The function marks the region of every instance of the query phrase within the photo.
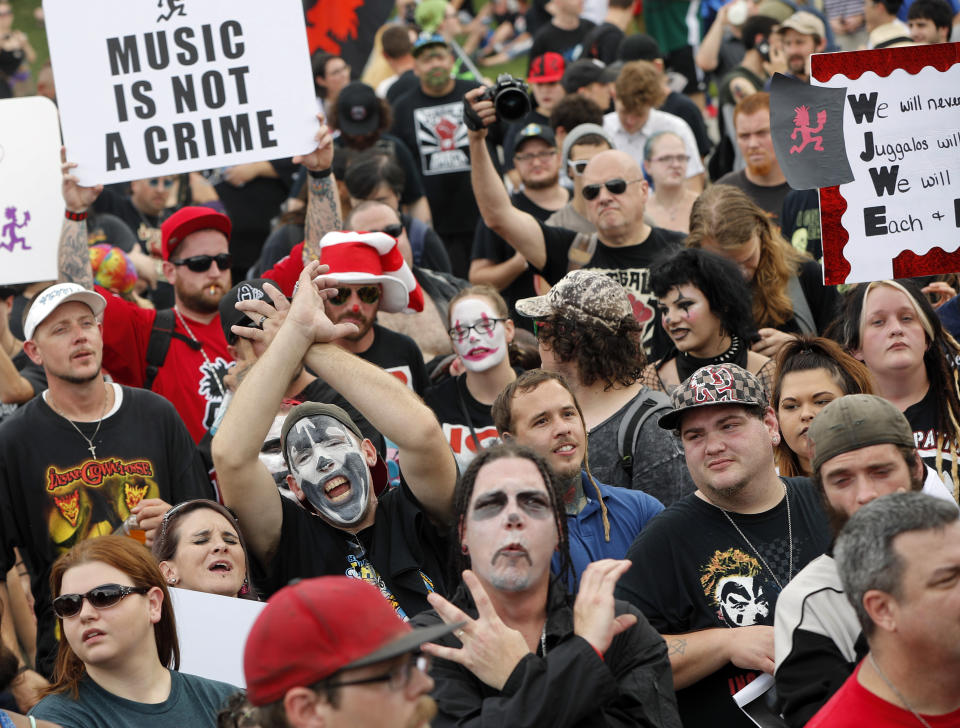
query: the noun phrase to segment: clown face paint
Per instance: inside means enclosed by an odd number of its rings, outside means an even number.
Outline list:
[[[296,499],[290,490],[286,480],[289,471],[283,456],[281,448],[281,432],[286,413],[284,412],[277,415],[274,420],[260,450],[259,457],[260,462],[265,466],[274,480],[281,494],[289,498]]]
[[[468,371],[481,372],[491,369],[501,363],[507,355],[506,322],[497,320],[499,317],[489,302],[482,298],[464,298],[457,302],[451,312],[451,329],[453,346]]]
[[[291,472],[308,501],[325,519],[338,526],[352,526],[362,520],[366,513],[371,493],[371,476],[363,454],[352,434],[344,425],[332,417],[321,415],[299,420],[288,433],[287,448]]]

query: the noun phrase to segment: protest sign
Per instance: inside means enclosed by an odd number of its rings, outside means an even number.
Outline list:
[[[83,3],[72,0],[44,0],[43,4],[65,143],[81,184],[112,183],[294,156],[315,148],[316,104],[301,0],[162,0],[93,0]]]
[[[225,682],[244,689],[243,656],[247,635],[266,603],[177,588],[170,588],[171,601],[174,609],[180,650],[180,672]]]
[[[807,111],[798,115],[793,125],[804,148],[792,154],[779,141],[777,157],[788,180],[804,169],[809,173],[817,163],[811,158],[830,155],[831,159],[819,162],[820,174],[808,186],[819,186],[825,281],[829,285],[960,271],[960,45],[956,43],[813,55],[811,83],[827,95],[841,90],[845,99],[842,115],[820,114],[828,99],[803,98]],[[790,94],[780,93],[772,97],[772,115],[780,119],[797,104]],[[844,153],[829,154],[816,137],[844,139]],[[830,125],[840,123],[843,129],[830,129]],[[773,133],[786,134],[783,126]]]
[[[0,100],[0,285],[57,279],[57,251],[60,231],[64,217],[64,205],[61,193],[60,136],[56,105],[42,96]]]

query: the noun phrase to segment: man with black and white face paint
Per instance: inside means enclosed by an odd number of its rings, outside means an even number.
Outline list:
[[[245,530],[258,581],[269,594],[295,579],[345,573],[377,586],[402,618],[408,618],[428,607],[426,594],[443,588],[445,543],[440,534],[451,518],[451,501],[457,468],[436,419],[418,397],[395,377],[332,343],[358,329],[352,322],[333,323],[324,310],[324,299],[337,294],[336,280],[315,277],[324,268],[314,261],[302,273],[292,303],[274,299],[275,308],[262,301],[242,301],[237,306],[253,317],[285,317],[275,337],[239,387],[211,447],[225,501],[250,528]],[[285,419],[280,435],[281,451],[290,470],[286,480],[297,502],[278,497],[273,478],[258,456],[284,394],[285,384],[301,364],[306,365],[398,446],[402,485],[388,489],[386,468],[376,449],[345,411],[334,405],[310,402],[295,406]],[[236,326],[237,333],[258,338],[260,331]]]

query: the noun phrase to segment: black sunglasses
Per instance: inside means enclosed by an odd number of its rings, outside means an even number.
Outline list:
[[[403,231],[403,225],[400,223],[396,223],[394,224],[386,225],[380,230],[371,232],[381,232],[386,234],[394,238],[399,238]]]
[[[381,295],[379,286],[375,285],[360,286],[355,289],[345,288],[339,288],[337,294],[328,299],[331,304],[336,305],[341,305],[347,302],[350,297],[351,291],[355,290],[360,301],[366,304],[371,304],[377,302]]]
[[[73,593],[61,595],[52,601],[53,609],[57,617],[63,619],[75,616],[82,610],[82,600],[86,599],[94,608],[101,609],[113,606],[130,594],[145,594],[152,588],[147,586],[135,587],[113,584],[105,584],[94,588],[84,594]]]
[[[600,193],[601,187],[605,186],[610,193],[615,195],[619,195],[624,193],[628,185],[643,180],[641,178],[630,180],[625,180],[621,178],[616,178],[605,181],[603,184],[597,184],[585,185],[582,189],[582,194],[585,200],[591,201],[597,198]]]
[[[183,259],[170,261],[176,266],[186,265],[189,270],[195,272],[200,273],[208,271],[214,261],[215,261],[220,271],[225,271],[231,268],[232,264],[232,255],[228,253],[223,253],[215,256],[207,255],[198,255]]]
[[[405,689],[413,675],[415,669],[425,673],[429,672],[433,659],[428,655],[417,652],[411,654],[409,658],[385,673],[367,678],[342,681],[330,681],[325,683],[326,687],[333,688],[355,685],[360,685],[387,682],[392,690],[398,690]]]

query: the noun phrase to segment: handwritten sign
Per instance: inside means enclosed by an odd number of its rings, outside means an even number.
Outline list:
[[[953,43],[846,53],[822,54],[812,56],[812,84],[842,90],[846,100],[842,131],[853,180],[843,184],[819,185],[826,283],[858,282],[960,271],[960,59],[960,44]],[[802,154],[817,155],[816,146],[808,146]]]
[[[57,279],[57,247],[64,214],[64,205],[61,194],[61,179],[59,154],[60,136],[56,105],[42,96],[0,100],[0,285]]]
[[[81,184],[110,183],[286,157],[310,151],[315,146],[316,106],[301,0],[272,0],[267,6],[260,0],[103,0],[44,0],[43,6],[66,146]]]

